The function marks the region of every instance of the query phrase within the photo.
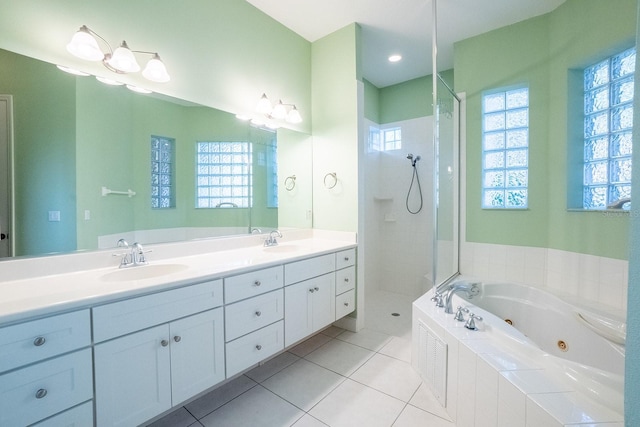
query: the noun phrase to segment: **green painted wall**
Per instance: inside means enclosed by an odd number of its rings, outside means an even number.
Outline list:
[[[68,251],[76,249],[75,172],[75,85],[73,80],[48,64],[0,49],[0,93],[13,95],[14,121],[15,204],[16,228],[13,233],[17,255],[48,253],[54,251]],[[48,222],[48,211],[60,211],[60,222]]]
[[[592,0],[569,0],[553,12],[456,43],[455,48],[455,89],[467,95],[467,166],[466,233],[468,241],[553,248],[621,259],[627,259],[628,218],[624,216],[608,216],[601,213],[567,211],[568,154],[579,149],[579,142],[568,130],[570,107],[575,107],[575,101],[569,97],[569,77],[575,67],[583,67],[623,47],[630,47],[635,33],[635,0],[618,0],[611,2]],[[481,99],[484,91],[514,85],[528,85],[530,95],[529,209],[522,211],[481,210]]]
[[[172,79],[167,83],[154,83],[146,81],[139,73],[117,76],[122,81],[147,87],[155,91],[233,113],[253,113],[257,99],[265,92],[271,97],[296,104],[305,121],[294,128],[309,134],[311,126],[311,43],[244,0],[190,0],[186,2],[176,2],[172,0],[111,0],[103,2],[76,0],[31,0],[27,2],[15,1],[3,2],[0,17],[0,47],[52,63],[70,66],[95,74],[115,76],[107,71],[101,64],[77,59],[66,51],[65,46],[80,25],[85,24],[97,32],[113,46],[125,39],[132,49],[157,51],[165,62]],[[143,66],[144,56],[138,59]]]
[[[312,44],[312,76],[313,124],[312,128],[313,142],[313,190],[314,228],[358,232],[358,212],[359,134],[358,125],[363,114],[359,109],[358,103],[359,67],[360,26],[352,24],[317,41]],[[339,180],[333,189],[326,188],[324,184],[325,175],[334,172]]]
[[[369,82],[365,80],[365,118],[379,124],[383,124],[406,120],[433,115],[432,98],[432,75],[422,77],[382,88],[378,88]],[[454,69],[439,73],[452,89],[454,87]]]

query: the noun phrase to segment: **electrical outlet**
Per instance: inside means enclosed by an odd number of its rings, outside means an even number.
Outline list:
[[[60,211],[48,211],[48,221],[51,222],[58,222],[61,220],[60,217]]]

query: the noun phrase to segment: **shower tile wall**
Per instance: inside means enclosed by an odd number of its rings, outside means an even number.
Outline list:
[[[592,302],[602,308],[602,303],[618,314],[625,315],[627,302],[628,261],[552,249],[465,242],[461,246],[460,271],[463,275],[472,276],[487,280],[513,282],[544,288],[577,297],[586,302]]]
[[[431,272],[433,226],[432,221],[433,200],[432,123],[431,117],[424,117],[405,121],[380,125],[366,120],[365,135],[369,135],[369,125],[382,129],[396,127],[402,127],[402,146],[401,150],[385,151],[365,151],[365,236],[366,246],[365,261],[367,266],[365,279],[368,289],[395,292],[417,298],[431,287],[425,276]],[[413,171],[407,156],[410,153],[421,156],[421,160],[416,163],[422,189],[423,207],[420,213],[413,215],[408,212],[405,205]],[[414,182],[410,204],[413,210],[418,206],[417,193],[417,183]]]

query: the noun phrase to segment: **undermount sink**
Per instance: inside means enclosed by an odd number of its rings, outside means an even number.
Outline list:
[[[104,274],[101,278],[102,280],[116,282],[122,281],[143,280],[167,275],[181,271],[186,270],[189,266],[181,264],[151,264],[149,265],[142,265],[129,267],[121,269]]]
[[[298,251],[300,247],[297,245],[288,245],[284,244],[286,245],[281,245],[264,247],[263,249],[268,252],[283,253],[289,252],[293,252]]]

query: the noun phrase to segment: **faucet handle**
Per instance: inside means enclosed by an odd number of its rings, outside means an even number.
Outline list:
[[[461,322],[465,320],[464,318],[464,314],[462,313],[469,313],[469,309],[461,306],[457,306],[457,311],[454,317],[454,319]]]
[[[478,329],[475,323],[477,321],[481,321],[484,319],[483,318],[472,313],[470,313],[467,321],[464,326],[468,329],[473,330],[478,330]]]
[[[434,296],[431,299],[432,302],[435,302],[435,306],[438,307],[442,307],[444,306],[442,294],[436,292]]]

